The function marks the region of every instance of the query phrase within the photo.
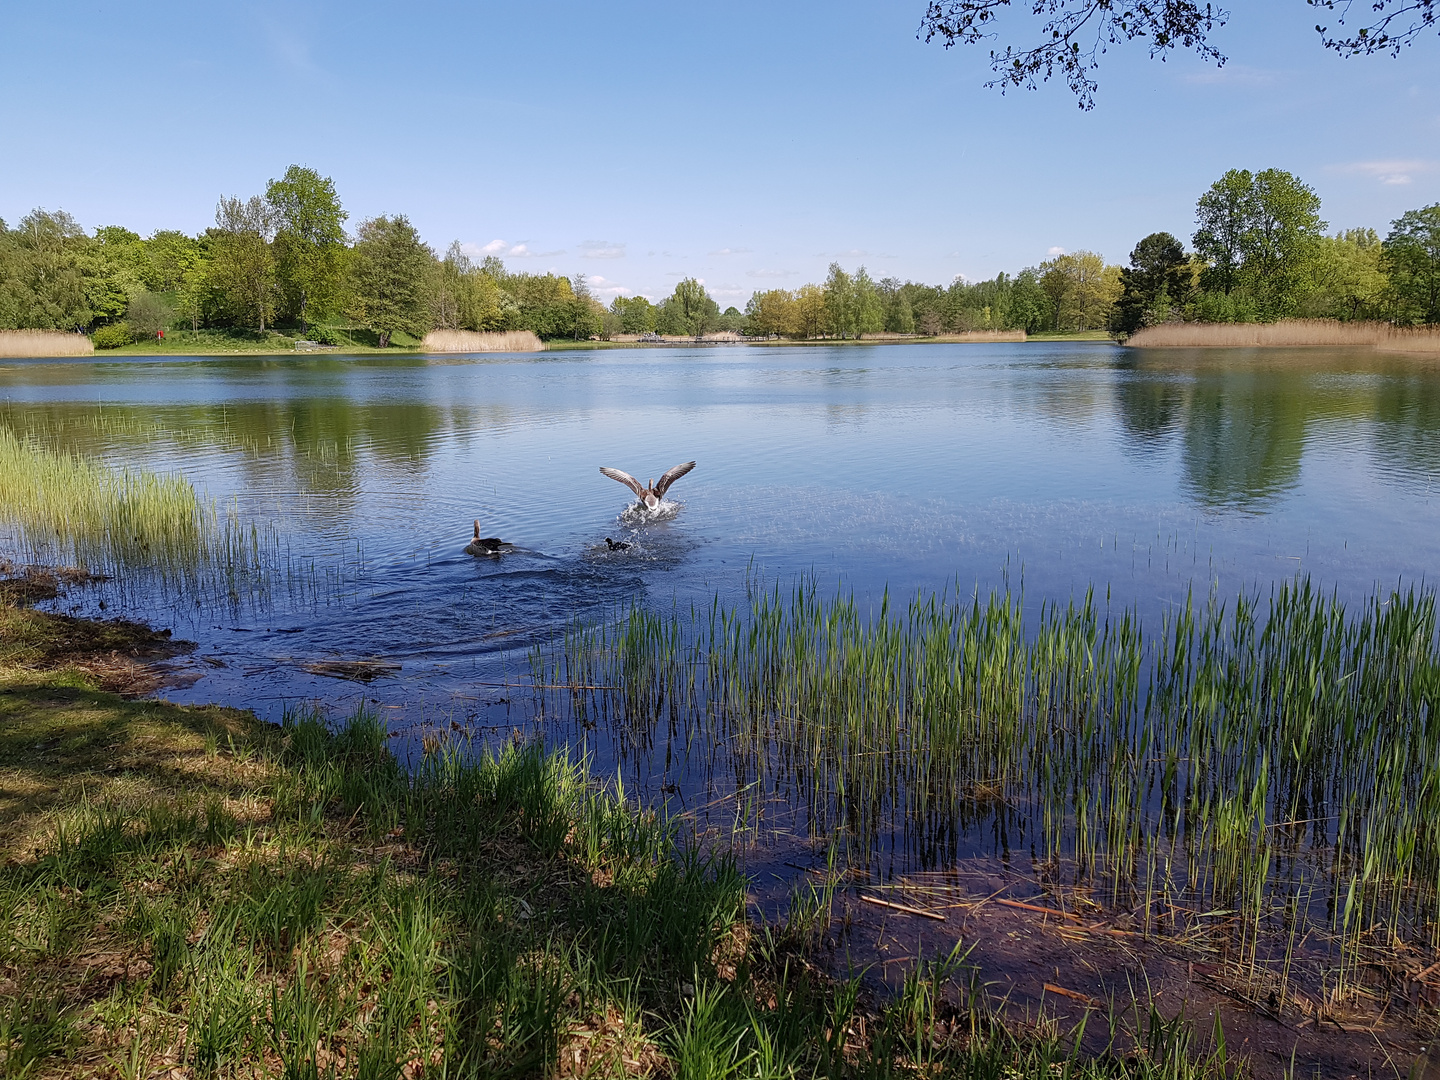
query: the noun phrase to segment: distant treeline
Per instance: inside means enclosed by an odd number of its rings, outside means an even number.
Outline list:
[[[1143,326],[1178,321],[1265,321],[1293,317],[1382,320],[1402,325],[1440,322],[1440,203],[1397,218],[1385,239],[1367,227],[1327,236],[1318,194],[1284,170],[1229,171],[1198,200],[1192,252],[1168,233],[1152,233],[1137,244],[1126,267],[1109,265],[1095,252],[1066,253],[1012,275],[935,287],[890,277],[875,281],[863,266],[851,273],[833,262],[824,283],[755,292],[744,309],[721,309],[699,281],[687,277],[660,301],[619,296],[607,307],[591,295],[583,275],[513,273],[495,256],[473,262],[456,241],[439,257],[403,215],[369,218],[349,233],[334,182],[294,165],[261,196],[220,199],[214,225],[197,236],[163,229],[146,238],[117,225],[86,231],[65,212],[31,211],[13,229],[0,220],[0,329],[59,329],[91,332],[98,347],[116,346],[172,328],[287,328],[324,342],[340,324],[368,328],[383,347],[399,332],[418,338],[431,329],[531,330],[544,339],[607,337],[619,334],[699,335],[723,329],[761,337],[846,338],[881,332],[929,336],[979,330],[1070,331],[1104,329],[1123,335]]]

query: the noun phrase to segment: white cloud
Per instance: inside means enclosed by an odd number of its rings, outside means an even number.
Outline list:
[[[547,251],[532,251],[526,242],[512,244],[504,239],[495,239],[483,245],[477,245],[473,243],[465,243],[461,245],[462,251],[473,257],[498,256],[506,258],[547,258],[565,254],[565,249],[558,249]]]
[[[726,256],[751,253],[751,249],[747,248],[732,248],[726,247],[706,253],[711,256]]]
[[[506,255],[511,258],[549,258],[567,253],[564,249],[557,249],[546,251],[532,251],[526,243],[519,243],[509,249]]]
[[[626,254],[626,245],[622,242],[617,243],[604,240],[586,240],[579,247],[579,255],[583,258],[607,259],[624,258]]]
[[[755,278],[782,278],[796,275],[798,271],[773,269],[753,269],[746,272],[748,276]]]
[[[1060,246],[1053,246],[1047,249],[1047,256],[1054,257],[1062,255],[1067,253],[1065,248]]]
[[[634,291],[618,284],[600,275],[590,275],[586,280],[591,293],[597,297],[602,297],[630,296],[634,295]]]
[[[1371,177],[1385,185],[1402,185],[1411,183],[1415,175],[1431,172],[1440,167],[1440,163],[1418,159],[1406,160],[1397,159],[1347,163],[1328,166],[1329,171],[1357,174]]]
[[[751,291],[735,286],[721,285],[707,290],[714,299],[737,299],[749,297]]]

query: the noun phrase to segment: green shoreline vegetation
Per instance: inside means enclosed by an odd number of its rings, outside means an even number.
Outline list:
[[[874,1003],[852,982],[829,980],[804,958],[817,907],[798,904],[788,921],[768,926],[746,916],[745,881],[728,855],[682,842],[677,823],[594,784],[580,763],[530,744],[474,752],[461,741],[436,742],[410,771],[388,753],[385,727],[363,713],[335,732],[308,714],[272,728],[239,711],[127,700],[105,690],[75,662],[76,621],[36,611],[13,578],[0,597],[0,844],[0,927],[0,1073],[8,1077],[258,1076],[387,1078],[495,1076],[882,1077],[920,1073],[984,1078],[1223,1077],[1229,1066],[1222,1047],[1200,1051],[1189,1026],[1152,1010],[1114,1016],[1097,1052],[1080,1053],[1079,1033],[999,1023],[982,993],[962,989],[957,957],[919,964],[893,1001]]]
[[[1137,244],[1124,268],[1091,251],[1064,252],[1012,274],[935,286],[830,265],[825,282],[754,292],[743,310],[721,307],[693,276],[681,280],[669,297],[618,296],[606,307],[592,294],[584,275],[514,273],[495,255],[473,262],[457,240],[439,257],[403,214],[360,221],[352,236],[333,181],[297,164],[251,199],[221,198],[214,226],[197,236],[161,229],[146,239],[118,225],[87,232],[68,213],[35,209],[10,228],[0,221],[0,329],[87,332],[96,349],[134,353],[291,351],[299,341],[363,352],[415,348],[429,330],[531,331],[546,342],[604,340],[620,335],[698,336],[724,330],[755,338],[843,341],[880,333],[913,335],[920,340],[979,331],[1128,334],[1147,326],[1175,322],[1266,322],[1295,318],[1377,321],[1403,326],[1440,324],[1440,203],[1410,211],[1393,221],[1384,239],[1373,227],[1350,228],[1328,236],[1316,191],[1285,170],[1229,170],[1198,199],[1192,252],[1169,233],[1152,233]]]

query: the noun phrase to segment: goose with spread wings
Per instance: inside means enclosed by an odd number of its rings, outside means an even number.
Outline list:
[[[658,507],[670,486],[696,466],[695,460],[674,466],[666,471],[658,481],[652,480],[643,485],[634,477],[620,470],[607,467],[600,467],[600,473],[623,484],[631,489],[646,508],[653,510]]]

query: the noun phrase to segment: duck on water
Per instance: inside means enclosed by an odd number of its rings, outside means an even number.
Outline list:
[[[484,538],[480,537],[480,526],[477,518],[474,524],[474,531],[473,538],[464,550],[466,554],[479,557],[500,555],[503,551],[510,550],[512,545],[498,538],[492,537]]]

